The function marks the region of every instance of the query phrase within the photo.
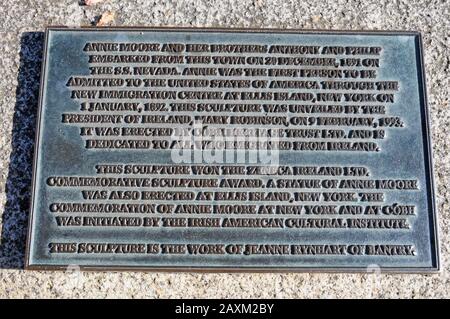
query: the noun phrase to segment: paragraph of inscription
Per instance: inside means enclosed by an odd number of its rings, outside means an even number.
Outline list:
[[[381,47],[264,45],[152,43],[105,43],[89,42],[83,48],[89,63],[90,76],[72,76],[67,82],[72,98],[80,104],[79,112],[64,113],[61,121],[66,124],[78,126],[87,149],[133,149],[142,150],[159,149],[172,151],[172,160],[177,163],[233,163],[246,161],[230,150],[252,150],[259,162],[277,164],[278,151],[337,152],[380,152],[389,130],[400,129],[405,125],[399,116],[387,115],[396,98],[396,92],[400,89],[397,81],[378,81],[377,76],[383,51]]]

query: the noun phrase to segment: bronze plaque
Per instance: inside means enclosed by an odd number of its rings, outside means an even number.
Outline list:
[[[75,265],[83,269],[250,271],[370,271],[421,272],[438,270],[439,266],[428,115],[420,34],[415,32],[352,32],[230,29],[96,28],[74,29],[52,27],[47,29],[35,156],[32,202],[26,264],[29,269],[62,269]]]

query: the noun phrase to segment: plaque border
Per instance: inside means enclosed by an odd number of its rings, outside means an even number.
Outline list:
[[[417,59],[416,59],[420,91],[422,123],[424,133],[422,137],[424,145],[423,150],[424,154],[427,186],[429,190],[428,203],[431,211],[429,215],[430,229],[431,260],[433,265],[429,267],[382,267],[375,269],[364,267],[255,267],[225,267],[197,266],[193,267],[179,266],[131,266],[114,265],[94,266],[86,265],[77,267],[83,271],[129,271],[152,272],[182,272],[205,273],[372,273],[376,272],[385,273],[433,274],[441,271],[439,240],[439,225],[435,197],[435,180],[433,172],[432,139],[430,125],[431,121],[427,95],[426,78],[424,62],[424,53],[422,35],[420,31],[395,30],[340,30],[306,29],[252,28],[197,27],[179,27],[163,26],[159,27],[141,26],[125,26],[103,27],[82,26],[78,28],[57,25],[45,27],[45,34],[39,93],[38,111],[36,119],[35,143],[34,147],[30,210],[28,220],[24,270],[57,271],[65,271],[70,265],[31,264],[30,248],[32,240],[32,228],[34,217],[34,205],[36,198],[36,178],[41,116],[43,105],[44,86],[46,79],[46,70],[48,51],[49,31],[95,31],[99,32],[120,31],[169,32],[193,32],[250,33],[310,34],[325,35],[376,35],[387,36],[406,35],[415,37]]]

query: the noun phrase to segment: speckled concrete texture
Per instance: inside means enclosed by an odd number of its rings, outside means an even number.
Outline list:
[[[292,298],[391,298],[450,297],[449,243],[450,239],[450,112],[449,98],[450,6],[449,0],[331,0],[327,1],[307,0],[166,0],[158,1],[136,0],[109,0],[92,7],[80,6],[79,0],[7,0],[0,3],[0,112],[0,220],[1,230],[0,253],[0,297],[8,298],[117,297],[163,297],[170,298],[189,297],[237,298],[241,297]],[[106,11],[115,12],[115,25],[214,27],[256,27],[364,30],[417,30],[423,32],[429,102],[431,110],[434,159],[440,227],[442,271],[438,274],[428,275],[337,274],[202,274],[180,273],[80,273],[73,269],[63,272],[39,272],[23,270],[26,231],[30,196],[31,167],[34,139],[44,27],[48,25],[91,25]]]

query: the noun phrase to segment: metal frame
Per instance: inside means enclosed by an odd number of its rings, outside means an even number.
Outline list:
[[[367,30],[325,30],[303,29],[287,29],[265,28],[261,29],[249,28],[202,28],[180,27],[86,27],[74,28],[62,26],[48,26],[45,30],[45,38],[39,95],[39,101],[33,161],[32,191],[25,257],[25,270],[47,270],[65,271],[69,265],[42,265],[30,264],[30,248],[32,237],[32,227],[34,216],[34,208],[36,184],[36,173],[39,144],[40,127],[43,99],[43,90],[46,79],[46,69],[48,49],[49,31],[75,31],[79,32],[88,31],[107,32],[111,31],[178,32],[188,31],[193,32],[252,33],[309,34],[332,35],[383,35],[387,36],[408,35],[416,37],[416,47],[418,55],[418,72],[419,84],[423,89],[420,93],[422,106],[421,110],[423,130],[425,165],[427,169],[427,187],[430,191],[428,198],[429,206],[431,210],[430,219],[430,229],[433,233],[431,237],[433,267],[380,267],[380,273],[409,273],[413,274],[422,273],[436,273],[440,271],[439,227],[436,210],[435,197],[435,184],[433,172],[432,146],[430,124],[430,115],[427,98],[422,36],[419,31],[409,31],[397,30],[389,31]],[[297,267],[278,268],[272,267],[191,267],[177,266],[169,267],[133,266],[116,266],[112,265],[100,266],[88,266],[80,266],[80,270],[87,271],[134,271],[157,272],[187,272],[234,273],[238,272],[247,273],[287,273],[291,272],[300,273],[371,273],[367,267]]]

